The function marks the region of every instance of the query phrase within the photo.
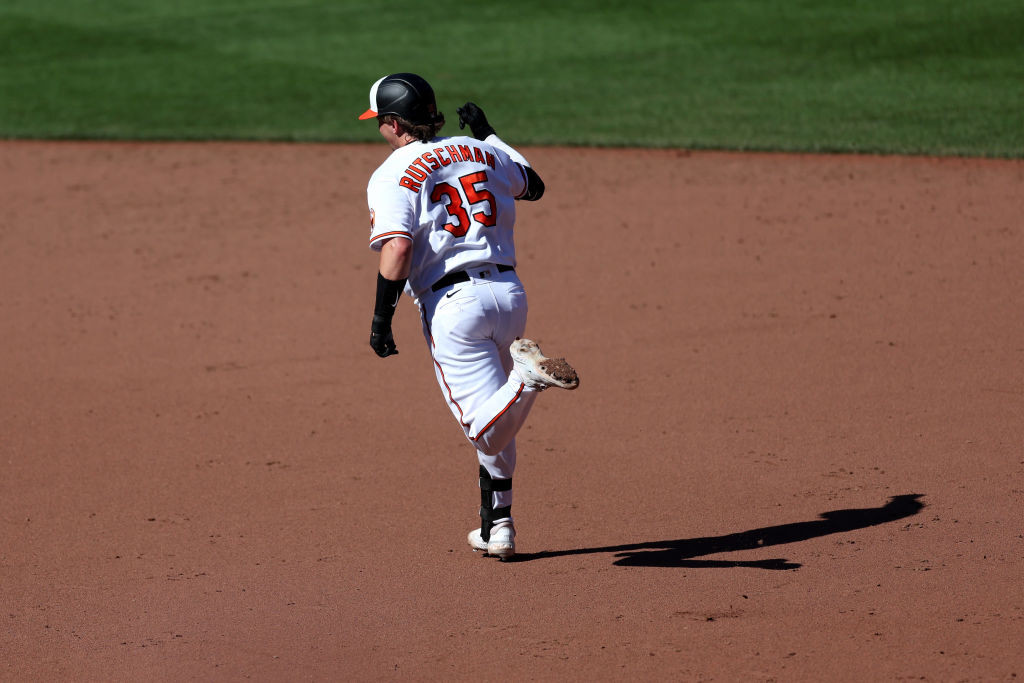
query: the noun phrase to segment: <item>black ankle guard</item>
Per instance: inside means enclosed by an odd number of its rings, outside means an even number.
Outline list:
[[[481,492],[481,507],[479,513],[481,520],[481,537],[484,542],[489,541],[490,533],[494,520],[511,517],[511,506],[493,508],[493,491],[509,491],[512,487],[512,479],[492,479],[485,467],[480,466],[479,470],[480,474],[479,485]]]

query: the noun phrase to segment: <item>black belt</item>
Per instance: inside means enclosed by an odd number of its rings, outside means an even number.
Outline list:
[[[431,286],[431,290],[434,292],[449,286],[470,280],[470,275],[464,271],[457,271],[448,274],[437,281]],[[498,264],[496,268],[498,272],[503,272],[514,271],[514,266],[502,265]],[[481,270],[486,271],[490,266],[483,266],[479,267],[475,267],[471,270]]]

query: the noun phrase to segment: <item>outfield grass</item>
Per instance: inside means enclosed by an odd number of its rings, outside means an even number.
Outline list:
[[[448,0],[403,9],[339,0],[180,0],[168,2],[134,0],[5,0],[0,7],[0,136],[26,138],[376,140],[375,126],[354,119],[366,107],[369,84],[387,72],[413,70],[429,78],[454,131],[455,107],[470,98],[481,104],[502,136],[518,144],[572,144],[1024,156],[1024,4],[1019,0],[736,0],[522,1],[472,4]]]

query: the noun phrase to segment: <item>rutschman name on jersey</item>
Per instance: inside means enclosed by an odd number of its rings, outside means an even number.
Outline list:
[[[430,151],[426,152],[415,158],[405,170],[404,175],[399,179],[399,184],[413,192],[420,192],[423,183],[432,172],[453,163],[466,162],[474,162],[485,164],[493,169],[495,168],[495,155],[488,151],[484,152],[476,145],[449,144],[442,146],[435,147]]]

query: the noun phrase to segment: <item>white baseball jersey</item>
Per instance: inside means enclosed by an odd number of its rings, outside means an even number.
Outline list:
[[[410,239],[414,246],[406,292],[418,298],[446,274],[480,264],[515,266],[513,231],[515,219],[515,199],[526,193],[528,182],[524,168],[504,150],[505,145],[493,135],[495,144],[465,136],[435,138],[427,143],[416,141],[395,150],[371,176],[367,190],[371,221],[370,248],[379,251],[386,240],[393,237]]]

